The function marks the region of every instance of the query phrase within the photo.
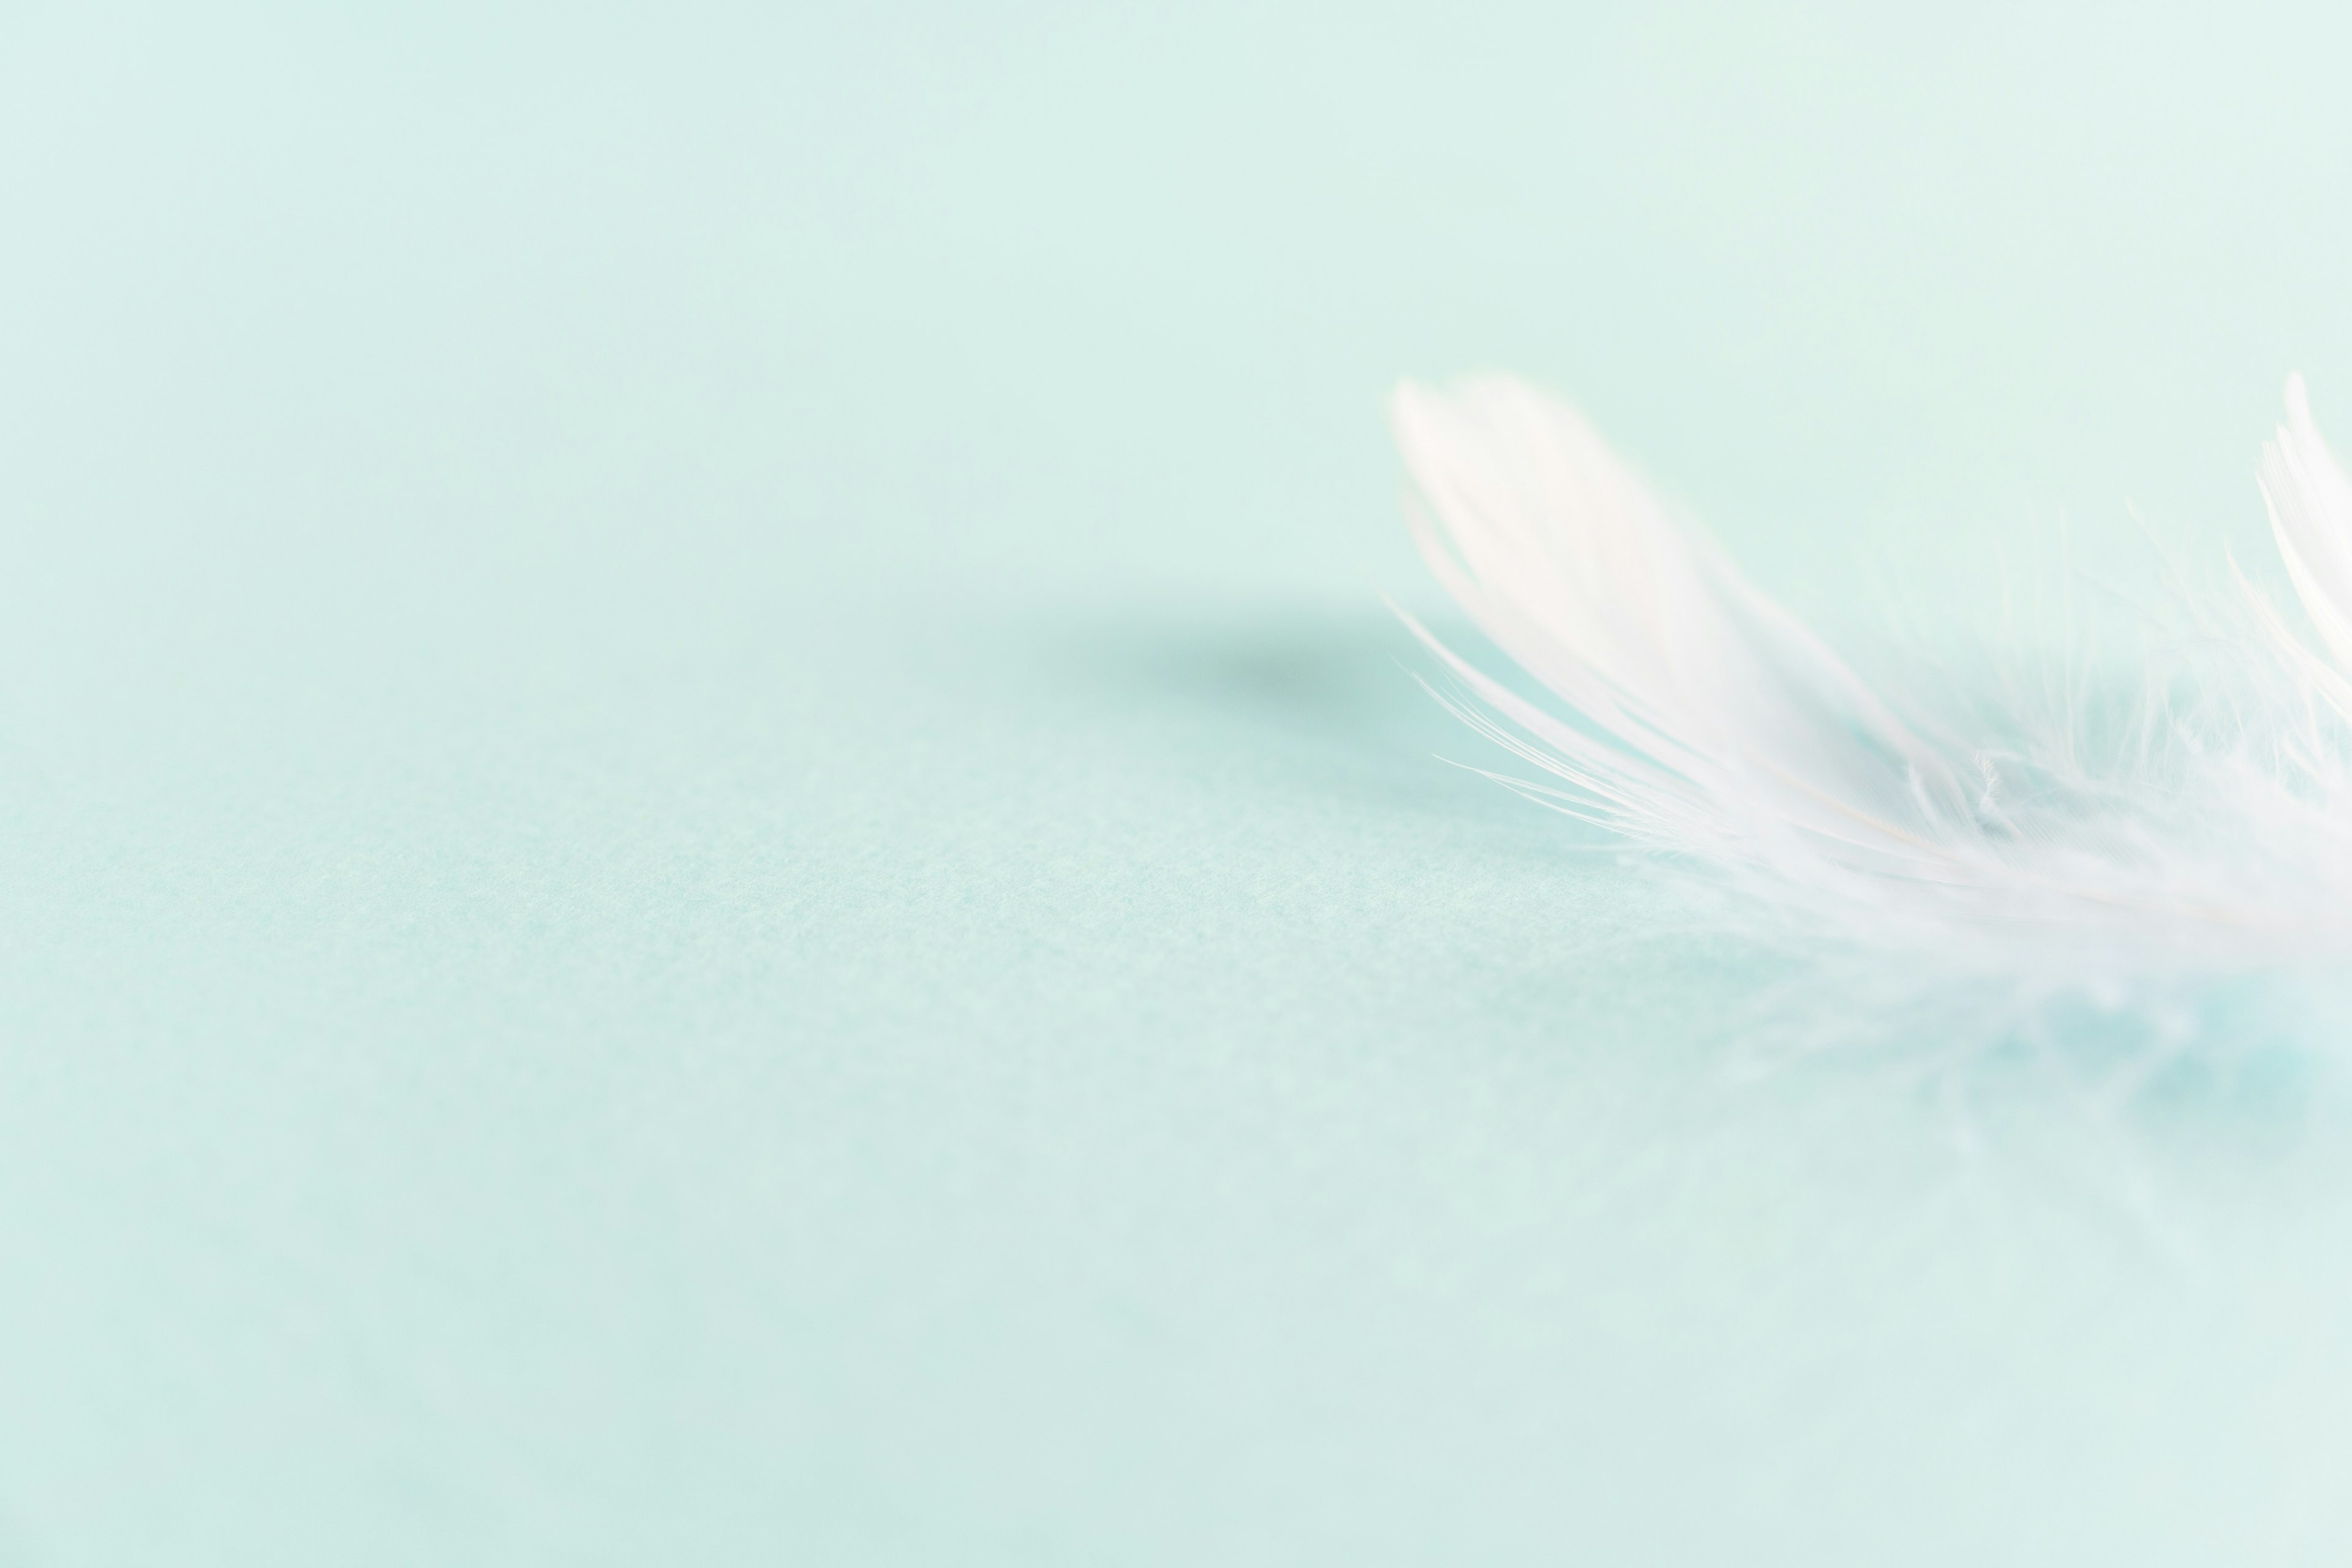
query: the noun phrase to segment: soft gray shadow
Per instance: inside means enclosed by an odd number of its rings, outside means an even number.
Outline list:
[[[1066,689],[1115,704],[1123,714],[1157,714],[1187,749],[1249,763],[1274,780],[1367,804],[1522,824],[1536,840],[1580,841],[1589,837],[1577,824],[1533,806],[1473,770],[1528,771],[1452,715],[1422,682],[1442,677],[1437,662],[1392,615],[1370,606],[1362,611],[1274,609],[1191,617],[1152,616],[1076,623],[1041,632],[1041,651]],[[1466,626],[1439,624],[1436,634],[1465,648],[1482,646]]]

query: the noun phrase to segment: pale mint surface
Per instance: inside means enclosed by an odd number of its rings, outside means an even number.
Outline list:
[[[1644,874],[1436,754],[1493,762],[1417,689],[1381,593],[1429,602],[1402,540],[1379,401],[1393,377],[1508,365],[1567,390],[1780,591],[1835,626],[1871,559],[1969,564],[1973,538],[2116,527],[2128,500],[2171,535],[2260,542],[2252,460],[2293,367],[2352,440],[2352,32],[2308,14],[1744,12],[1407,6],[554,8],[116,10],[31,4],[0,23],[0,1563],[2321,1563],[2352,1552],[2352,1115],[2324,1065],[2190,1078],[2111,1116],[2027,1070],[1977,1074],[1963,1105],[1858,1062],[1742,1080],[1736,1023],[1767,973],[1752,954],[1673,938]]]

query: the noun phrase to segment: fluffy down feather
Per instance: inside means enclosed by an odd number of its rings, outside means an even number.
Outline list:
[[[2261,479],[2287,572],[2317,639],[2310,647],[2260,595],[2187,607],[2204,628],[2113,699],[2063,681],[2069,706],[2045,715],[1982,701],[1930,713],[1876,690],[1657,500],[1573,410],[1520,381],[1495,375],[1436,389],[1407,383],[1393,395],[1391,422],[1410,477],[1407,516],[1431,570],[1477,626],[1550,700],[1503,681],[1414,626],[1462,683],[1455,710],[1544,776],[1506,783],[1738,890],[1744,921],[1813,946],[1903,956],[1906,973],[1997,984],[2027,1006],[2070,993],[2119,1005],[2195,979],[2352,956],[2352,486],[2314,429],[2299,380],[2289,386],[2290,421],[2265,452]]]

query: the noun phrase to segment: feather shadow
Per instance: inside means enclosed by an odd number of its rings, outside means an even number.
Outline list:
[[[1488,765],[1501,754],[1465,730],[1420,683],[1437,668],[1396,616],[1374,606],[1360,610],[1274,605],[1213,615],[1146,615],[1073,623],[1045,630],[1036,637],[1041,661],[1073,695],[1157,736],[1171,766],[1247,774],[1259,784],[1369,810],[1407,811],[1510,830],[1520,851],[1543,856],[1575,843],[1605,844],[1601,835],[1561,834],[1559,820],[1532,810],[1455,761]],[[1465,622],[1444,629],[1469,639]]]

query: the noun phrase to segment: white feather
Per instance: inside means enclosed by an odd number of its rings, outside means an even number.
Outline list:
[[[2352,794],[2344,721],[2352,716],[2352,487],[2313,430],[2298,382],[2290,388],[2291,423],[2266,455],[2262,479],[2286,565],[2328,658],[2308,651],[2259,603],[2254,624],[2206,637],[2193,669],[2146,671],[2112,720],[2092,711],[2077,691],[2052,721],[1976,705],[1974,733],[1885,698],[1737,571],[1708,539],[1673,516],[1573,411],[1517,380],[1487,376],[1441,391],[1408,383],[1392,398],[1392,425],[1411,477],[1407,515],[1432,571],[1484,634],[1556,700],[1528,698],[1414,627],[1468,689],[1456,711],[1551,779],[1515,786],[1739,888],[1763,922],[1803,931],[1807,941],[1909,954],[1935,973],[2012,980],[2021,996],[2074,991],[2111,999],[2204,975],[2352,954]]]
[[[2252,595],[2262,626],[2279,652],[2341,716],[2352,714],[2352,484],[2323,441],[2312,418],[2303,377],[2292,376],[2285,390],[2290,420],[2264,447],[2259,479],[2275,540],[2287,575],[2332,664],[2312,654],[2258,595]]]

